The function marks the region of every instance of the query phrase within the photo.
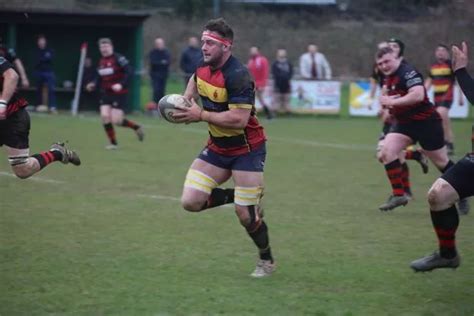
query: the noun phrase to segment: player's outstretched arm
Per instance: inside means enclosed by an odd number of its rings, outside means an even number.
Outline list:
[[[190,100],[192,99],[196,99],[198,95],[196,82],[195,81],[195,75],[193,75],[189,80],[186,87],[185,91],[183,95],[186,99]]]
[[[461,49],[455,45],[452,46],[453,64],[453,69],[455,73],[456,78],[461,89],[464,93],[471,104],[474,104],[474,81],[467,71],[466,69],[468,62],[468,48],[466,43],[462,41]]]

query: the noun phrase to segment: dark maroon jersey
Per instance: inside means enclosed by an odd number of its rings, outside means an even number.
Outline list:
[[[26,100],[18,95],[16,91],[15,92],[9,101],[7,105],[7,111],[6,113],[7,117],[19,110],[19,109],[27,106],[28,104]],[[6,71],[10,69],[14,69],[13,65],[3,57],[0,57],[0,91],[4,91],[3,90],[4,79],[3,76]]]
[[[103,93],[110,94],[124,94],[128,93],[128,83],[130,76],[131,72],[131,68],[127,59],[123,56],[117,53],[113,53],[111,56],[103,57],[99,60],[99,64],[97,69],[99,80],[100,89]],[[121,91],[116,92],[111,89],[112,85],[119,83],[124,87]]]
[[[417,86],[422,86],[424,90],[424,81],[422,75],[412,66],[406,62],[402,62],[397,70],[391,75],[384,77],[384,84],[387,88],[388,95],[398,95],[403,96],[407,94],[410,88]],[[395,107],[390,110],[391,113],[399,123],[406,123],[416,121],[431,119],[440,119],[440,117],[435,110],[435,108],[429,100],[425,89],[424,94],[424,99],[420,102],[406,106]]]

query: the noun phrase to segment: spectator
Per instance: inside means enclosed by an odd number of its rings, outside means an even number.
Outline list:
[[[291,92],[291,79],[293,75],[293,68],[292,64],[288,61],[286,49],[278,49],[277,53],[276,60],[272,65],[272,74],[274,81],[274,96],[273,94],[274,105],[283,110],[286,115],[290,113],[289,103]]]
[[[318,47],[311,43],[308,47],[308,52],[304,54],[300,57],[300,72],[302,77],[306,79],[319,80],[330,80],[332,77],[332,73],[331,68],[327,60],[323,54],[318,52]]]
[[[188,47],[183,50],[180,61],[180,67],[184,74],[185,87],[186,86],[190,78],[194,73],[199,63],[203,56],[201,51],[200,44],[197,37],[190,37],[188,41]]]
[[[21,85],[21,87],[26,88],[30,87],[29,86],[29,81],[24,68],[22,61],[18,57],[16,54],[15,50],[12,48],[8,48],[4,45],[3,40],[0,36],[0,57],[3,57],[12,64],[13,64],[15,69],[18,73],[20,77]]]
[[[269,64],[267,58],[260,53],[258,47],[250,47],[250,57],[248,61],[247,66],[255,81],[256,96],[263,108],[267,119],[272,119],[273,115],[271,111],[264,100],[263,95],[268,80],[269,74]]]
[[[37,60],[35,68],[36,69],[37,85],[36,83],[37,91],[37,105],[43,104],[43,85],[46,85],[48,97],[48,105],[50,113],[56,113],[57,109],[55,93],[55,75],[53,71],[52,63],[54,56],[54,51],[47,46],[47,38],[43,35],[39,35],[37,39]]]
[[[171,62],[170,54],[168,50],[165,45],[165,40],[159,37],[155,39],[155,48],[151,50],[149,54],[150,68],[150,76],[152,81],[153,95],[153,100],[157,103],[164,96],[165,92],[167,78],[168,78],[170,62]]]
[[[83,89],[90,82],[94,81],[96,77],[97,71],[97,70],[94,66],[90,57],[86,57],[84,62],[83,73],[82,83]]]

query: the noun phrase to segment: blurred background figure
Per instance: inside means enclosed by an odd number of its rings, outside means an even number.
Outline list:
[[[276,60],[273,62],[271,70],[274,81],[273,100],[273,104],[275,109],[279,109],[283,111],[283,113],[288,114],[290,113],[289,103],[291,94],[291,79],[293,75],[293,67],[287,58],[287,54],[286,49],[278,49],[277,51]]]
[[[256,96],[258,100],[262,106],[267,119],[273,119],[273,114],[271,110],[266,103],[263,97],[264,91],[267,84],[268,79],[269,75],[269,64],[267,58],[261,54],[258,47],[254,46],[250,48],[249,55],[250,55],[247,66],[255,81]]]
[[[164,96],[169,72],[169,68],[171,61],[170,53],[166,47],[165,42],[163,38],[157,37],[154,44],[154,49],[151,50],[149,54],[150,70],[150,76],[152,81],[153,95],[153,100],[156,104]]]
[[[193,36],[188,39],[188,45],[183,51],[181,55],[180,62],[180,67],[184,74],[184,82],[186,86],[190,78],[194,73],[199,63],[203,56],[198,38]]]
[[[29,81],[27,76],[22,62],[18,56],[13,48],[9,48],[5,45],[4,45],[2,37],[0,37],[0,57],[3,57],[12,64],[13,64],[15,69],[18,73],[20,77],[20,83],[21,87],[26,88],[30,87],[29,86]]]
[[[318,47],[311,43],[308,47],[308,51],[300,56],[300,73],[302,77],[306,79],[319,80],[330,80],[332,77],[332,71],[329,63],[326,58],[322,53],[318,52]]]
[[[47,40],[44,35],[40,34],[37,39],[37,47],[35,72],[37,81],[36,83],[37,93],[37,105],[47,104],[51,113],[57,113],[57,108],[55,92],[55,75],[53,68],[54,51],[48,47]],[[47,103],[43,101],[47,99]],[[47,98],[44,97],[47,94]]]
[[[449,115],[449,111],[453,102],[454,94],[455,77],[451,65],[450,54],[447,46],[443,44],[439,44],[435,50],[435,57],[436,61],[432,64],[429,70],[429,75],[425,83],[426,90],[429,90],[432,86],[434,90],[434,104],[438,113],[439,113],[442,119],[443,128],[445,140],[449,155],[454,155],[454,146],[453,142],[454,138]],[[463,102],[462,93],[460,93],[460,103],[462,106]]]

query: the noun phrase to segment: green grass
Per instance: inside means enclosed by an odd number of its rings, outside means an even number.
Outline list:
[[[415,199],[406,207],[387,213],[378,212],[377,206],[386,199],[389,189],[383,168],[374,158],[375,142],[381,126],[376,120],[323,117],[303,117],[279,119],[269,123],[264,121],[269,140],[266,173],[265,209],[278,269],[270,279],[254,280],[248,276],[254,267],[256,256],[255,249],[230,208],[220,208],[197,214],[187,213],[181,209],[178,201],[165,197],[179,197],[187,168],[204,144],[207,134],[203,124],[179,125],[139,116],[133,118],[146,125],[147,139],[140,144],[130,130],[118,129],[119,151],[104,151],[105,137],[98,117],[32,116],[31,152],[46,149],[53,140],[66,139],[80,152],[84,165],[78,167],[53,164],[32,179],[20,180],[0,174],[0,315],[290,315],[474,315],[474,262],[472,229],[474,222],[472,214],[462,217],[457,239],[464,263],[457,271],[443,270],[417,275],[407,267],[410,261],[435,249],[436,243],[428,213],[425,193],[439,173],[431,168],[429,175],[423,175],[417,163],[410,163]],[[470,123],[466,121],[454,121],[458,153],[469,150]],[[0,163],[0,172],[11,172],[5,158]],[[43,182],[46,178],[62,182]]]

